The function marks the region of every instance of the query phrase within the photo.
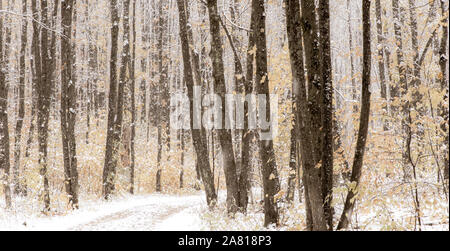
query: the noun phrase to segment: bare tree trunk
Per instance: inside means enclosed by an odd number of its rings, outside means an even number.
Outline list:
[[[135,73],[136,51],[136,1],[138,0],[133,0],[132,10],[133,14],[133,19],[132,28],[133,38],[132,42],[133,46],[131,58],[130,74],[131,80],[131,117],[132,115],[131,124],[131,143],[130,145],[131,151],[130,178],[130,193],[134,195],[135,177],[135,148],[136,126],[136,106],[135,101],[136,103],[135,90]]]
[[[442,102],[440,115],[445,121],[441,124],[441,128],[446,134],[444,146],[445,151],[444,154],[444,177],[447,181],[449,178],[449,148],[448,144],[449,140],[449,128],[448,121],[449,117],[448,106],[446,109],[444,104],[448,104],[449,91],[448,80],[449,82],[447,69],[448,55],[447,51],[448,41],[448,26],[442,26],[442,35],[440,45],[439,54],[440,58],[439,62],[442,76],[441,81],[441,89],[446,91],[444,98]],[[440,0],[441,8],[441,15],[446,17],[442,22],[448,24],[448,14],[449,16],[448,7],[445,7],[445,0]],[[447,190],[448,193],[448,187]]]
[[[158,152],[157,161],[156,184],[156,191],[161,192],[161,187],[162,169],[161,165],[163,145],[164,145],[163,138],[163,133],[162,131],[166,125],[167,119],[166,121],[165,105],[163,104],[167,104],[166,99],[166,95],[164,95],[168,93],[168,73],[167,58],[165,48],[166,37],[165,33],[167,29],[167,15],[166,11],[167,7],[164,0],[159,0],[158,35],[158,42],[157,46],[158,54],[159,83],[157,89],[156,87],[157,93],[158,107],[156,112],[156,125],[158,128]],[[171,133],[166,133],[167,140],[170,149],[170,146],[169,138]],[[168,124],[166,128],[170,128]]]
[[[339,224],[337,228],[339,230],[348,228],[351,221],[352,214],[355,203],[362,171],[363,162],[368,132],[370,112],[370,104],[371,94],[370,90],[371,76],[371,40],[370,36],[371,32],[370,9],[370,0],[363,0],[362,7],[363,5],[363,64],[362,87],[362,96],[361,101],[362,103],[360,119],[360,123],[357,142],[352,170],[351,183],[356,185],[349,190]]]
[[[263,188],[264,188],[264,206],[265,218],[264,225],[267,226],[271,224],[279,225],[279,215],[277,201],[275,197],[278,193],[280,188],[279,179],[276,164],[276,159],[273,144],[273,139],[260,138],[260,155],[262,162]],[[256,58],[256,75],[255,82],[258,83],[258,93],[270,98],[269,82],[269,78],[267,66],[267,60],[266,29],[266,14],[264,1],[252,0],[252,7],[255,12],[255,21],[256,19],[255,32]],[[265,112],[268,119],[272,116],[270,102],[267,102],[266,110],[260,112]]]
[[[349,39],[350,61],[350,65],[351,73],[350,73],[352,88],[353,96],[352,98],[356,100],[357,97],[355,87],[356,89],[356,78],[354,54],[355,54],[353,43],[354,43],[352,25],[351,14],[351,10],[350,12],[351,4],[350,6],[351,1],[347,0],[348,18],[347,24],[348,24]],[[352,105],[353,111],[355,113],[357,113],[359,107],[355,104]]]
[[[180,163],[181,167],[179,181],[181,190],[183,187],[184,189],[184,174],[185,156],[185,137],[184,130],[180,130],[179,135],[180,133],[181,147],[181,159]]]
[[[208,151],[206,146],[207,142],[205,135],[201,133],[201,129],[194,128],[194,114],[193,110],[194,100],[194,82],[189,51],[189,47],[187,29],[186,11],[185,9],[184,0],[177,0],[177,2],[179,13],[179,22],[180,36],[182,48],[184,72],[184,80],[186,84],[190,101],[190,123],[193,142],[197,157],[197,165],[204,185],[207,203],[210,208],[213,208],[217,202],[217,195],[214,186],[213,176],[211,172],[209,159],[208,155]]]
[[[321,84],[322,100],[322,130],[323,135],[322,142],[322,171],[321,175],[322,181],[322,192],[324,207],[324,211],[329,230],[333,230],[333,208],[331,204],[333,196],[332,192],[333,186],[333,90],[332,75],[330,35],[330,19],[329,0],[319,0],[319,7],[320,42],[322,82]]]
[[[249,119],[249,113],[254,113],[257,111],[250,111],[250,106],[248,102],[244,102],[244,129],[242,133],[242,143],[241,172],[239,176],[239,197],[240,201],[239,204],[243,211],[245,212],[247,209],[249,198],[248,193],[251,188],[249,177],[249,173],[251,168],[251,143],[255,132],[249,128],[248,117]],[[255,44],[255,33],[251,32],[249,35],[247,50],[246,72],[246,76],[244,80],[244,91],[246,95],[253,94],[254,90],[254,69],[255,55],[252,51]],[[254,31],[256,24],[255,13],[252,9],[252,14],[250,24],[250,29]]]
[[[0,18],[0,170],[3,170],[4,174],[0,181],[3,185],[6,205],[6,209],[11,207],[11,199],[10,176],[10,153],[9,138],[8,115],[7,111],[8,109],[8,85],[6,82],[6,76],[5,71],[6,67],[4,57],[8,54],[3,51],[3,14]],[[0,9],[3,7],[0,1]]]
[[[403,58],[403,46],[401,29],[400,22],[401,24],[400,14],[401,16],[399,5],[399,0],[392,0],[392,4],[394,23],[394,27],[395,39],[396,49],[397,61],[400,78],[399,84],[392,84],[390,87],[390,91],[391,99],[397,98],[401,96],[399,91],[400,91],[401,84],[405,84],[407,80],[406,75],[406,71]],[[394,111],[398,111],[398,107],[392,107]]]
[[[217,7],[217,0],[208,0],[207,4],[209,12],[211,40],[211,56],[213,68],[214,87],[215,91],[221,98],[224,102],[226,90],[224,72],[224,65],[222,60],[223,54],[223,50],[220,33],[220,18]],[[218,134],[222,152],[223,163],[227,188],[227,207],[228,213],[233,214],[238,210],[238,204],[239,198],[235,156],[233,148],[231,130],[223,129],[219,129]],[[224,116],[226,104],[222,104],[222,116]]]
[[[305,192],[307,219],[307,229],[317,231],[324,231],[329,229],[325,215],[321,175],[322,144],[321,141],[322,112],[320,98],[321,98],[320,87],[321,80],[318,38],[318,31],[316,17],[316,7],[313,1],[302,1],[301,3],[303,36],[305,53],[305,63],[308,74],[307,86],[299,82],[299,94],[298,98],[300,107],[299,114],[300,121],[303,121],[300,127],[300,137],[302,157],[302,164],[304,173],[303,177],[303,181],[305,188]]]
[[[21,45],[19,61],[19,97],[19,107],[16,124],[15,133],[14,166],[13,182],[14,188],[14,193],[18,195],[24,196],[26,194],[24,180],[20,174],[21,145],[22,135],[23,122],[25,113],[25,94],[26,64],[25,59],[26,55],[27,39],[28,34],[27,29],[28,25],[28,21],[25,17],[22,21]],[[22,0],[22,14],[27,16],[27,0]]]
[[[287,29],[292,75],[293,79],[292,88],[293,91],[292,96],[292,111],[294,115],[293,122],[293,128],[291,131],[290,165],[290,173],[288,183],[287,201],[291,202],[293,200],[295,193],[295,181],[297,170],[299,163],[297,163],[298,159],[298,152],[297,145],[298,133],[300,129],[299,124],[303,122],[298,118],[299,106],[299,94],[300,82],[303,87],[305,84],[305,78],[303,58],[303,49],[301,31],[301,25],[300,6],[299,1],[293,0],[284,0],[285,6]]]
[[[39,159],[40,171],[43,181],[43,192],[42,196],[44,203],[44,212],[50,212],[50,196],[48,176],[47,172],[48,160],[48,147],[49,121],[52,87],[52,78],[53,73],[51,68],[52,60],[49,51],[48,41],[49,41],[47,29],[41,29],[40,51],[42,64],[41,73],[41,81],[37,87],[38,95],[38,131],[39,153]],[[40,1],[41,7],[41,21],[45,26],[50,27],[50,23],[48,15],[48,4],[47,0]],[[33,13],[37,13],[36,6],[33,1],[34,8],[33,9]]]
[[[116,127],[118,110],[117,104],[118,100],[117,83],[117,70],[118,48],[119,24],[120,21],[117,0],[111,0],[110,4],[111,12],[111,21],[112,25],[111,32],[110,79],[109,102],[107,135],[107,139],[105,155],[105,162],[103,174],[103,194],[105,199],[109,199],[110,196],[115,188],[114,182],[116,173],[117,158],[118,158],[117,154],[118,143],[115,139],[121,132],[116,131]]]
[[[376,11],[376,16],[377,38],[377,42],[379,46],[378,49],[378,67],[380,80],[381,96],[384,101],[388,100],[387,99],[387,87],[386,83],[385,64],[384,54],[386,49],[385,40],[383,33],[382,11],[381,8],[381,0],[377,0],[375,1]]]
[[[61,42],[61,55],[62,59],[61,76],[61,126],[63,147],[64,159],[65,183],[66,191],[69,197],[69,203],[73,209],[78,209],[78,191],[79,189],[78,180],[77,159],[76,150],[75,125],[76,117],[76,100],[77,96],[75,82],[73,81],[72,68],[74,61],[74,54],[72,44],[72,28],[74,1],[72,0],[66,0],[62,2],[62,21],[63,33],[65,37]]]

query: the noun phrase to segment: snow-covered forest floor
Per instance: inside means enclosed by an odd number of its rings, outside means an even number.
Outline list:
[[[76,211],[66,210],[62,208],[55,210],[52,215],[45,216],[40,213],[34,202],[18,201],[17,206],[8,211],[4,209],[3,201],[0,202],[0,230],[27,231],[39,231],[43,230],[60,231],[156,231],[246,231],[270,230],[299,231],[305,229],[304,204],[297,202],[290,206],[282,205],[280,210],[284,211],[280,227],[271,226],[267,228],[263,227],[264,215],[262,205],[258,195],[260,191],[255,188],[253,202],[249,206],[247,215],[239,213],[232,217],[228,217],[226,210],[226,191],[220,191],[218,207],[212,211],[208,210],[203,192],[193,192],[189,194],[173,194],[123,195],[115,197],[110,201],[95,199],[80,201],[81,209]],[[389,206],[379,207],[377,212],[388,211],[390,218],[385,215],[373,213],[377,210],[369,211],[358,211],[354,218],[353,230],[405,230],[411,228],[413,220],[409,211],[394,203]],[[423,213],[423,230],[449,231],[449,224],[439,217],[445,214],[446,209],[448,213],[448,204],[438,203]],[[341,208],[336,208],[336,215],[340,215]],[[397,207],[396,211],[391,210]]]
[[[201,194],[197,194],[180,196],[174,195],[154,194],[152,195],[124,196],[116,197],[108,202],[100,200],[89,200],[81,202],[81,209],[77,211],[64,211],[56,213],[51,216],[43,216],[42,214],[33,212],[33,207],[32,203],[23,203],[7,212],[2,208],[0,211],[0,230],[16,230],[21,231],[25,230],[38,231],[44,230],[57,231],[76,231],[80,230],[87,231],[105,230],[109,231],[116,230],[128,231],[145,230],[159,230],[163,231],[180,230],[188,231],[193,230],[197,230],[201,228],[201,223],[198,212],[204,204],[204,198]]]

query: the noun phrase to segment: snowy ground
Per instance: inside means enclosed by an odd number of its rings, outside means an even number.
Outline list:
[[[66,230],[73,231],[85,230],[90,231],[113,231],[117,230],[126,231],[208,231],[275,230],[305,230],[304,205],[296,202],[292,207],[281,207],[282,213],[280,220],[281,226],[277,228],[263,226],[264,216],[261,203],[255,203],[261,201],[260,191],[254,190],[252,199],[253,203],[249,204],[248,213],[243,215],[239,213],[230,218],[226,211],[226,191],[220,191],[218,205],[214,211],[209,211],[206,205],[204,193],[168,195],[159,194],[130,196],[132,195],[119,196],[107,202],[102,200],[81,200],[80,209],[75,211],[69,211],[61,209],[55,209],[51,216],[45,216],[40,213],[36,203],[29,201],[17,201],[10,211],[4,211],[4,203],[0,202],[0,230],[21,230],[30,231],[47,230],[62,231]],[[414,218],[411,218],[411,212],[401,207],[392,209],[387,218],[381,214],[376,214],[378,207],[372,206],[372,212],[358,211],[353,220],[357,226],[354,230],[414,230]],[[433,201],[434,208],[424,208],[423,225],[423,230],[443,230],[448,231],[448,204],[442,205]],[[340,216],[340,208],[336,207],[336,217]],[[396,206],[392,202],[384,205]]]
[[[32,231],[47,230],[52,230],[61,231],[65,230],[74,231],[83,230],[92,231],[103,230],[107,231],[118,230],[126,231],[141,230],[162,230],[169,231],[182,230],[186,231],[195,230],[202,230],[201,221],[199,217],[201,211],[206,204],[204,201],[204,195],[200,194],[184,196],[154,194],[156,195],[136,196],[117,199],[110,202],[105,202],[93,201],[82,203],[80,210],[65,215],[49,217],[40,215],[33,215],[31,216],[14,212],[5,212],[0,209],[0,230],[28,230]]]

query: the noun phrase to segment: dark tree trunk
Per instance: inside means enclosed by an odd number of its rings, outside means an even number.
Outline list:
[[[370,110],[371,102],[370,104],[371,94],[370,90],[371,76],[371,40],[370,36],[371,32],[370,9],[370,0],[362,0],[363,14],[363,63],[362,86],[362,94],[361,103],[362,101],[359,129],[352,170],[352,174],[350,182],[355,185],[348,193],[345,204],[340,221],[337,228],[339,230],[348,228],[351,221],[352,214],[358,192],[359,184],[362,172],[363,163],[369,124]]]
[[[49,120],[52,89],[52,82],[53,74],[51,65],[52,63],[51,55],[49,53],[49,48],[48,41],[49,43],[48,30],[46,29],[40,29],[41,33],[40,47],[41,61],[41,81],[37,87],[38,95],[38,131],[39,153],[39,159],[40,171],[43,181],[43,190],[44,212],[50,212],[50,196],[48,176],[47,172],[48,160],[48,148]],[[51,27],[48,15],[48,4],[47,0],[40,1],[41,7],[41,23],[48,27]],[[34,6],[33,13],[37,13],[36,6]]]
[[[280,187],[276,163],[276,159],[273,146],[273,139],[260,138],[260,155],[262,163],[262,169],[264,196],[265,227],[271,224],[279,225],[279,216],[277,200],[274,196],[278,194]],[[256,75],[255,82],[258,83],[258,94],[264,94],[268,98],[270,97],[269,82],[269,78],[267,66],[267,60],[266,29],[266,14],[264,1],[252,0],[252,7],[254,11],[256,23],[255,28],[256,61]],[[267,102],[265,113],[268,118],[272,116],[270,101]]]
[[[305,63],[308,74],[308,79],[307,86],[299,82],[299,120],[303,121],[300,125],[300,143],[302,155],[302,164],[304,172],[303,181],[305,188],[306,209],[307,217],[307,229],[317,231],[324,231],[329,229],[325,213],[321,174],[322,144],[322,136],[321,131],[322,121],[321,94],[320,90],[321,80],[318,38],[318,31],[316,17],[316,7],[313,1],[301,1],[303,35],[305,54]]]
[[[3,14],[0,18],[0,170],[3,170],[4,174],[0,182],[2,182],[4,189],[5,200],[6,204],[6,208],[11,208],[11,199],[10,176],[10,153],[9,138],[8,115],[7,111],[8,109],[8,85],[6,82],[6,67],[4,58],[7,53],[3,49]],[[2,4],[0,2],[0,9],[2,8]]]
[[[322,125],[321,130],[323,134],[322,143],[322,165],[321,169],[322,187],[322,192],[324,207],[324,211],[329,230],[333,230],[333,209],[331,204],[333,196],[332,192],[333,186],[333,92],[332,75],[330,35],[330,19],[329,0],[319,0],[319,7],[320,42],[322,82],[321,84],[322,100]]]
[[[105,156],[105,163],[103,173],[103,194],[105,199],[109,199],[110,196],[115,188],[114,179],[115,181],[117,158],[118,158],[117,154],[118,143],[115,139],[119,133],[116,129],[117,109],[118,92],[117,91],[117,70],[118,48],[119,24],[120,21],[117,0],[111,0],[110,4],[111,14],[111,21],[112,25],[111,30],[110,74],[109,107],[108,113],[107,138]]]
[[[442,76],[441,81],[441,89],[446,90],[444,98],[442,102],[440,115],[445,121],[441,124],[441,128],[445,133],[444,149],[446,149],[444,153],[444,178],[448,180],[449,178],[449,148],[448,144],[449,140],[449,126],[448,122],[449,116],[448,108],[443,104],[448,104],[449,99],[449,82],[447,70],[448,58],[447,48],[448,44],[448,26],[442,26],[442,35],[440,44],[439,55],[440,60],[439,61]],[[448,24],[448,5],[446,9],[444,0],[440,0],[441,8],[441,15],[447,17],[443,21],[444,24]]]
[[[300,125],[301,121],[298,115],[300,107],[299,104],[299,89],[300,87],[304,88],[305,84],[305,78],[303,56],[303,50],[301,30],[301,25],[300,6],[299,1],[293,0],[284,0],[285,4],[286,19],[287,25],[287,31],[291,65],[291,69],[293,81],[292,86],[292,100],[293,104],[292,107],[294,116],[293,121],[293,128],[291,132],[290,167],[290,174],[288,184],[287,200],[292,201],[294,197],[295,179],[299,163],[297,163],[298,159],[298,153],[297,144],[299,136]]]
[[[257,111],[249,111],[250,107],[249,101],[244,103],[244,129],[242,135],[241,172],[239,176],[239,198],[240,200],[239,205],[244,212],[247,210],[248,202],[249,201],[248,194],[251,188],[251,182],[250,184],[249,174],[251,167],[251,143],[254,136],[254,130],[250,129],[248,121],[249,113],[253,114]],[[255,45],[255,33],[251,32],[249,35],[247,51],[246,66],[246,75],[244,81],[244,91],[246,95],[253,94],[254,92],[254,70],[255,54],[252,52]],[[253,31],[256,25],[256,19],[255,12],[256,11],[252,10],[250,28]]]
[[[135,73],[136,51],[136,35],[137,37],[136,30],[136,1],[138,0],[133,0],[132,8],[133,16],[132,30],[133,38],[132,43],[133,45],[131,59],[130,73],[131,83],[131,117],[132,115],[131,122],[131,137],[130,144],[131,152],[130,175],[130,193],[134,195],[135,177],[135,148],[136,126],[136,106],[135,101],[136,103],[135,90]]]
[[[21,146],[22,134],[23,123],[25,112],[25,84],[26,64],[25,60],[28,35],[27,29],[28,25],[28,20],[24,18],[22,21],[21,48],[20,50],[19,65],[19,106],[17,117],[15,132],[15,136],[14,163],[14,173],[13,177],[14,193],[22,196],[26,195],[25,185],[25,181],[21,175],[20,172]],[[27,0],[22,0],[22,14],[27,16]]]
[[[211,57],[213,68],[214,87],[215,91],[221,98],[224,102],[225,98],[226,88],[225,83],[223,57],[223,47],[220,34],[220,17],[218,11],[216,0],[208,0],[208,6],[210,23],[211,43]],[[233,148],[231,130],[224,129],[220,129],[217,131],[222,151],[223,164],[225,173],[225,177],[227,189],[227,207],[228,213],[233,214],[238,210],[238,204],[239,198],[235,156]],[[222,104],[222,115],[224,117],[226,104]]]
[[[189,51],[188,35],[187,30],[186,10],[185,9],[184,0],[177,0],[179,13],[179,22],[180,36],[182,48],[184,72],[184,80],[186,84],[190,101],[190,123],[193,142],[197,157],[197,166],[203,182],[205,190],[207,203],[210,208],[213,208],[217,202],[217,195],[215,191],[213,176],[211,172],[208,151],[206,146],[207,142],[205,135],[201,133],[201,129],[194,128],[194,114],[193,110],[194,100],[194,82]]]
[[[69,202],[72,208],[78,208],[78,192],[79,188],[78,181],[77,160],[76,149],[75,126],[76,116],[76,100],[77,96],[76,89],[76,84],[73,80],[72,67],[74,63],[72,42],[72,25],[74,4],[74,0],[66,0],[62,2],[61,10],[63,33],[66,38],[61,40],[61,56],[62,60],[61,75],[61,126],[63,147],[64,159],[65,187],[69,198]]]
[[[158,130],[158,152],[157,161],[156,184],[156,191],[161,193],[161,189],[162,168],[161,164],[162,156],[163,144],[164,146],[163,137],[163,129],[170,128],[166,123],[167,123],[164,103],[167,104],[166,100],[169,87],[168,82],[168,67],[167,63],[165,47],[167,26],[167,13],[165,13],[167,7],[164,0],[159,0],[158,34],[158,41],[157,45],[158,55],[159,83],[157,89],[157,102],[158,106],[155,112],[157,116],[155,119]],[[170,146],[169,138],[171,133],[166,133],[167,140],[170,149]]]

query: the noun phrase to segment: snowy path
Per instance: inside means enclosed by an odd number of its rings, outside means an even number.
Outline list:
[[[79,225],[68,230],[94,231],[101,230],[120,230],[125,231],[142,230],[146,231],[157,230],[186,230],[191,225],[186,222],[192,223],[192,219],[188,219],[191,217],[195,217],[195,215],[187,214],[178,221],[178,226],[174,225],[172,218],[175,217],[180,218],[181,212],[195,211],[194,209],[201,201],[199,197],[197,201],[193,198],[188,199],[176,197],[165,197],[152,200],[146,205],[131,208],[98,218],[88,223]]]
[[[151,195],[130,197],[125,199],[119,199],[108,202],[93,201],[85,204],[81,204],[81,209],[68,215],[51,217],[28,217],[24,215],[16,215],[9,217],[2,222],[2,217],[0,217],[0,230],[4,227],[5,229],[14,230],[50,230],[89,231],[151,231],[155,230],[170,231],[188,231],[201,230],[201,221],[199,217],[200,211],[206,205],[204,201],[204,196],[200,194],[183,196],[181,195],[167,195],[155,194]]]

